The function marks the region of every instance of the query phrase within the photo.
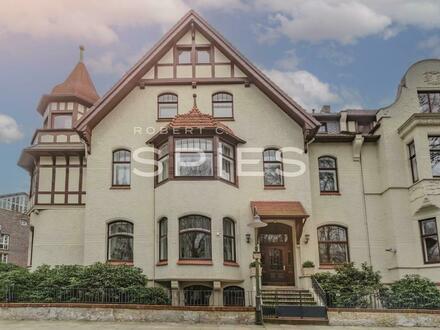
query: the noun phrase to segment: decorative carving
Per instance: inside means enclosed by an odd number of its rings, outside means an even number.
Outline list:
[[[430,85],[434,85],[436,86],[440,85],[440,71],[428,71],[430,72],[426,72],[422,75],[424,75],[424,82]]]

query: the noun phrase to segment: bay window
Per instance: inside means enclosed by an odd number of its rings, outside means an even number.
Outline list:
[[[70,114],[53,114],[52,117],[52,128],[57,129],[71,129],[72,127],[72,115]]]
[[[234,147],[224,142],[220,142],[219,155],[219,176],[223,179],[230,182],[235,183],[235,152]]]
[[[417,162],[416,155],[415,144],[413,140],[412,142],[408,144],[409,158],[411,170],[413,184],[419,180],[418,173]]]
[[[189,215],[179,219],[179,259],[200,259],[211,260],[211,221],[209,218],[199,215]]]
[[[118,261],[133,262],[133,224],[129,222],[125,221],[116,221],[108,224],[108,254],[107,259],[110,261]]]
[[[211,138],[180,138],[175,140],[175,177],[206,177],[213,176],[213,144]]]
[[[432,91],[430,92],[418,92],[418,95],[420,107],[420,112],[425,113],[436,113],[440,112],[440,91]]]
[[[432,174],[435,177],[440,177],[440,136],[430,136],[429,139],[430,158],[431,162]]]
[[[160,166],[161,170],[157,175],[157,182],[159,183],[164,181],[169,178],[168,177],[169,165],[169,154],[168,143],[164,143],[159,149],[158,154],[158,163],[162,165]]]

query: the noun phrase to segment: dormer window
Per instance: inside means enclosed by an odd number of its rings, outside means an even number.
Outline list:
[[[321,125],[319,129],[319,133],[339,133],[340,131],[340,126],[339,121],[324,121],[320,123],[322,124]]]
[[[420,112],[425,113],[439,113],[440,111],[440,91],[430,91],[428,92],[418,92],[418,96],[420,105]]]

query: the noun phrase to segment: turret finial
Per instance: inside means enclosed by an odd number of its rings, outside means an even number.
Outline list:
[[[197,109],[197,96],[194,92],[193,97],[193,101],[194,99],[193,104],[193,108],[196,109]]]
[[[82,45],[79,46],[80,54],[80,59],[79,57],[80,62],[83,62],[84,56],[85,47]]]

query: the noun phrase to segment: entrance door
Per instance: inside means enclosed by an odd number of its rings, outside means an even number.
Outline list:
[[[287,225],[276,223],[269,223],[268,226],[258,229],[258,237],[260,244],[260,248],[262,255],[262,285],[294,285],[293,247],[291,227]]]

